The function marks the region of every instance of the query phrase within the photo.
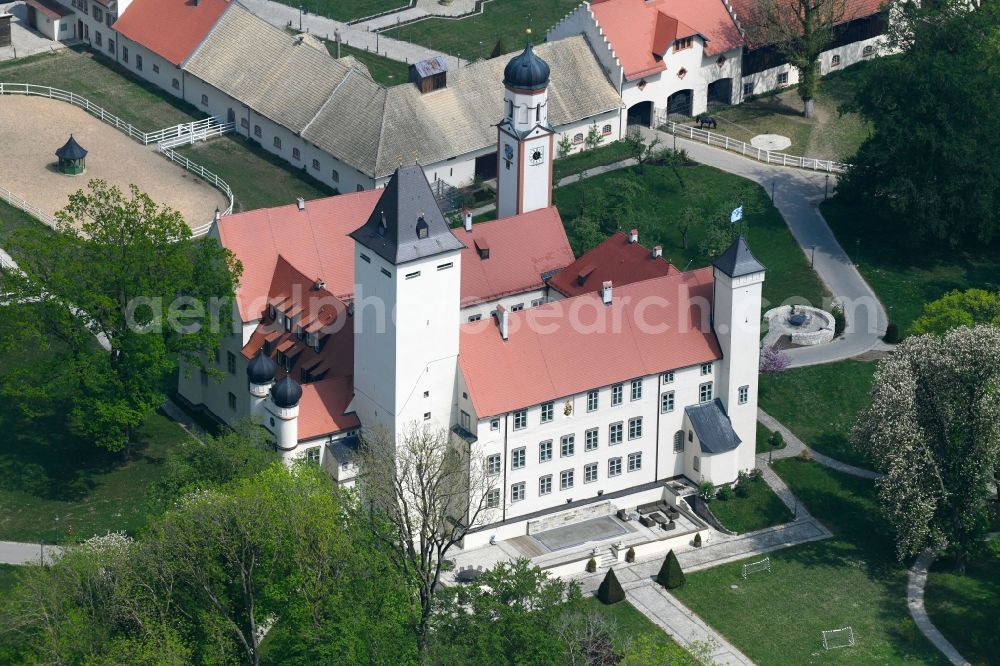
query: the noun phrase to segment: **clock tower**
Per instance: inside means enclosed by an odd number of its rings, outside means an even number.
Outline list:
[[[550,69],[548,64],[534,53],[530,43],[523,52],[508,63],[504,71],[504,117],[498,125],[498,219],[551,206],[552,164],[555,132],[550,126],[547,118],[548,88]]]

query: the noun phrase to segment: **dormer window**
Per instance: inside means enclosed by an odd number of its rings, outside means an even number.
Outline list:
[[[416,226],[416,234],[418,239],[424,239],[428,238],[429,232],[429,226],[423,216],[419,216]]]
[[[387,222],[385,212],[381,210],[381,215],[378,227],[378,234],[384,237],[386,233],[387,229]]]
[[[686,37],[676,40],[674,43],[674,52],[684,50],[692,47],[693,43],[693,37]]]

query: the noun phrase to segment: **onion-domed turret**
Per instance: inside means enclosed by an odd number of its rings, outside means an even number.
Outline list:
[[[271,395],[274,405],[282,409],[294,407],[298,404],[302,394],[302,388],[290,375],[286,375],[274,385],[271,391]]]
[[[504,83],[506,87],[530,91],[545,89],[549,83],[550,67],[544,60],[534,54],[531,43],[529,43],[521,54],[513,58],[506,66],[504,72]]]
[[[273,380],[278,368],[275,362],[261,350],[248,362],[247,371],[248,378],[251,383],[260,385],[269,383]]]

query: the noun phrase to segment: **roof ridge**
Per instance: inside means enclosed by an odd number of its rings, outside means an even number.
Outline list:
[[[229,0],[227,6],[219,15],[213,23],[210,29],[206,32],[204,36],[194,49],[193,48],[178,66],[182,70],[184,70],[189,61],[199,52],[213,34],[223,19],[235,5],[245,9],[237,0]]]
[[[378,137],[376,141],[376,148],[371,172],[374,180],[378,178],[378,169],[383,147],[383,139],[385,135],[385,128],[386,124],[385,119],[388,102],[388,89],[383,87],[382,92],[383,96],[382,101],[382,107],[378,116]],[[397,168],[403,165],[399,164]]]
[[[347,67],[347,71],[341,79],[336,85],[313,116],[305,125],[299,134],[299,136],[303,136],[309,129],[316,120],[323,112],[334,97],[340,88],[349,77],[354,70],[352,67]]]

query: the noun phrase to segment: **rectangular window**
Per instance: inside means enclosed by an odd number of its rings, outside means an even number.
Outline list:
[[[700,460],[699,456],[694,456],[693,459],[693,468],[695,472],[700,471]]]
[[[831,66],[833,67],[837,67],[840,65],[841,57],[838,55],[833,55],[832,57]]]
[[[483,318],[481,314],[477,314],[475,315],[469,316],[468,321],[471,322],[479,321]]]
[[[278,148],[276,149],[281,149],[282,143],[281,138],[276,135],[273,139],[273,147]],[[207,104],[207,101],[204,95],[203,97],[203,104]]]
[[[523,303],[519,303],[511,306],[510,309],[511,312],[516,312],[520,311],[524,309],[524,305]]]
[[[449,269],[453,267],[453,262],[446,262],[448,263],[444,263],[437,266],[437,270],[442,271],[440,270],[445,270]]]
[[[552,489],[552,475],[546,475],[539,478],[539,495],[546,495],[551,493]]]
[[[391,279],[392,278],[392,274],[386,269],[381,267],[380,271],[384,276]]]
[[[423,419],[426,421],[431,420],[431,412],[425,412],[423,416]]]
[[[512,484],[511,489],[511,502],[518,502],[524,500],[526,495],[525,490],[525,483],[523,482]]]
[[[514,421],[513,430],[520,430],[526,428],[527,422],[527,410],[520,410],[515,412],[514,413]]]
[[[130,62],[129,61],[129,56],[128,49],[127,47],[123,47],[122,52],[122,60],[126,63]]]
[[[412,272],[405,275],[405,279],[410,280],[410,279],[414,279],[420,276],[421,272],[419,271],[415,271],[417,272]]]
[[[561,438],[561,457],[569,457],[574,455],[575,451],[575,435],[566,435]]]
[[[642,417],[637,417],[629,420],[629,439],[633,440],[641,437],[643,430],[643,421]]]
[[[542,305],[544,301],[544,300],[540,298],[538,299],[533,299],[531,302],[531,307],[536,307]]]
[[[693,43],[693,37],[686,37],[679,39],[675,40],[674,45],[674,52],[684,50],[692,47]]]
[[[467,431],[471,431],[471,418],[469,414],[464,411],[460,411],[460,421],[461,427]],[[425,392],[424,394],[427,398],[430,392]]]
[[[634,401],[641,400],[642,396],[642,379],[636,379],[631,381],[631,400]]]
[[[301,160],[300,159],[300,150],[296,147],[294,147],[292,151],[292,158],[297,161]]]
[[[101,9],[95,6],[93,9],[93,17],[97,22],[101,22],[103,19],[103,13]]]
[[[788,75],[787,71],[782,73],[778,74],[777,81],[778,85],[786,85],[788,82]]]
[[[612,387],[612,397],[611,402],[612,406],[617,406],[622,404],[623,398],[623,384],[617,384]]]
[[[592,412],[598,410],[599,400],[599,394],[598,390],[593,390],[588,392],[587,397],[587,412]]]
[[[713,386],[712,382],[708,382],[700,385],[699,388],[699,402],[704,403],[711,402],[713,398]]]
[[[597,449],[599,445],[599,430],[596,428],[585,430],[585,451],[592,451]]]
[[[554,411],[554,404],[555,403],[551,402],[541,404],[541,423],[547,423],[553,421]]]
[[[552,440],[547,440],[539,443],[539,462],[545,462],[553,459],[553,444]]]
[[[610,424],[609,429],[609,445],[613,445],[620,444],[623,440],[623,423],[621,422]]]
[[[109,38],[108,43],[108,50],[111,54],[115,52],[115,41]]]
[[[712,363],[701,364],[701,376],[712,375]]]
[[[155,75],[160,73],[158,64],[154,64],[152,68]]]
[[[321,455],[320,447],[317,446],[307,449],[305,458],[309,463],[319,464]]]
[[[100,31],[95,31],[95,42],[96,46],[102,46],[102,35]],[[154,71],[156,71],[156,67],[154,64]]]
[[[753,94],[754,84],[753,82],[748,82],[743,85],[743,93],[744,97],[750,96]]]
[[[591,463],[584,466],[584,482],[587,483],[596,482],[598,479],[598,463],[594,462],[596,463]]]
[[[143,61],[142,56],[137,54],[135,61],[135,63],[137,71],[142,71],[143,67]]]
[[[662,394],[661,397],[661,413],[666,413],[673,412],[675,407],[675,394],[673,390]]]
[[[608,464],[608,476],[612,477],[620,475],[622,472],[622,459],[619,457],[609,459]]]
[[[227,352],[227,369],[230,374],[235,375],[236,373],[236,359],[235,355],[231,352]]]
[[[371,263],[371,258],[367,255],[361,252],[360,257],[363,261],[367,263]]]
[[[749,385],[745,385],[738,388],[738,404],[747,404],[749,396]]]
[[[560,489],[563,490],[568,489],[573,487],[574,483],[574,470],[565,470],[560,473]]]
[[[228,404],[230,409],[234,411],[236,410],[236,395],[230,392],[228,395]]]
[[[640,470],[642,466],[642,454],[643,453],[639,452],[629,454],[628,459],[628,471],[631,472]]]
[[[524,468],[526,463],[526,451],[525,447],[519,447],[511,451],[511,469],[515,470]]]
[[[261,126],[255,124],[254,129],[254,136],[259,138],[262,137],[262,130]]]
[[[500,419],[496,418],[490,420],[490,430],[493,431],[498,431],[500,426]]]
[[[497,475],[501,473],[502,463],[500,454],[492,454],[487,457],[487,473],[491,475]]]
[[[492,489],[487,492],[486,499],[486,508],[498,508],[500,505],[500,489]]]
[[[674,382],[675,377],[673,371],[668,371],[661,374],[661,380],[662,384],[669,384]]]

